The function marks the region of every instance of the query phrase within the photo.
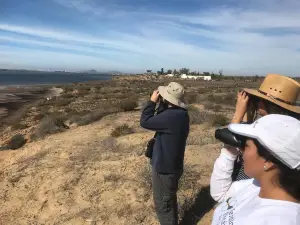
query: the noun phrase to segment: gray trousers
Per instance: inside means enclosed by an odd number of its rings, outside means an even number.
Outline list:
[[[174,174],[161,174],[156,172],[152,168],[152,180],[153,196],[156,213],[159,221],[161,225],[178,225],[178,212],[177,199],[178,183],[182,173]]]

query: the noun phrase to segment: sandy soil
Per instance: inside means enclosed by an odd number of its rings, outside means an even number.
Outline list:
[[[153,225],[158,224],[154,211],[151,192],[148,161],[143,155],[145,143],[154,134],[139,127],[139,120],[140,112],[112,114],[93,124],[72,129],[62,133],[49,136],[43,140],[30,143],[16,151],[3,151],[0,155],[0,224],[10,225],[45,224],[57,224],[76,225],[93,224],[102,225],[142,224]],[[209,197],[209,180],[214,160],[218,156],[220,144],[216,143],[213,138],[213,129],[205,125],[192,125],[189,144],[186,151],[186,173],[183,177],[181,188],[178,195],[180,206],[183,210],[187,203],[191,204],[182,216],[189,224],[206,225],[210,224],[213,206]],[[111,138],[110,133],[115,127],[125,123],[134,129],[134,133],[117,138]],[[198,139],[206,139],[205,145],[200,146],[196,144]]]

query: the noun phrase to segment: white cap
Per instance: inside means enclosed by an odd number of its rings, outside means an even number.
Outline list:
[[[233,124],[229,125],[228,129],[232,132],[243,136],[253,138],[258,140],[270,153],[287,166],[292,169],[300,169],[300,121],[292,117],[283,115],[274,114],[270,114],[259,119],[251,124]]]

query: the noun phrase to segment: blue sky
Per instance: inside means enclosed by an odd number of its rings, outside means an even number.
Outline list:
[[[74,71],[78,70],[95,69],[100,71],[119,70],[126,72],[142,72],[146,69],[175,68],[187,67],[193,70],[217,72],[221,69],[227,74],[248,75],[257,74],[278,73],[293,76],[300,76],[300,0],[294,0],[154,0],[24,0],[0,0],[0,68],[15,68]]]

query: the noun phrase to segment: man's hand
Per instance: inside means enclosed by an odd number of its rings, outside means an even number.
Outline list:
[[[159,90],[155,90],[152,95],[151,97],[151,101],[155,103],[157,103],[160,95],[158,91]]]
[[[242,92],[239,92],[237,97],[236,108],[234,116],[232,120],[232,123],[238,123],[242,122],[243,119],[247,111],[247,109],[249,98],[248,94],[244,91],[240,91]]]

